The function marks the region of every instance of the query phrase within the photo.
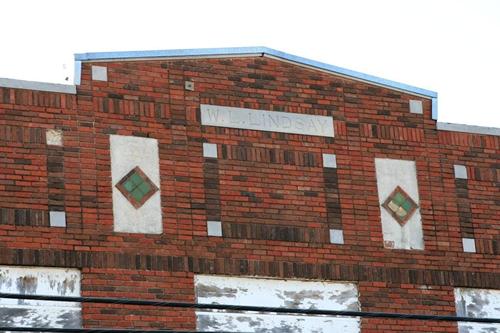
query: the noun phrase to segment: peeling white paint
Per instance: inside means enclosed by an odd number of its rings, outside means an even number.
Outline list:
[[[460,316],[476,318],[500,318],[500,290],[463,288],[455,288],[454,292],[455,296],[455,301],[457,316]],[[476,323],[470,323],[464,322],[458,324],[459,330],[460,333],[500,333],[500,324]]]
[[[37,267],[0,266],[0,292],[5,293],[32,295],[71,296],[80,296],[80,271],[72,269]],[[0,326],[13,327],[23,326],[65,328],[80,328],[82,324],[80,302],[65,302],[30,300],[4,299],[0,298]]]
[[[110,142],[113,203],[114,231],[121,232],[158,234],[162,233],[161,197],[158,147],[158,143],[156,139],[129,136],[110,135]],[[139,208],[135,208],[125,196],[114,186],[137,165],[160,190],[154,194]]]
[[[195,290],[198,303],[276,307],[298,309],[359,310],[358,293],[357,286],[352,283],[343,283],[285,280],[218,276],[199,275],[195,277]],[[262,332],[331,332],[333,327],[340,332],[360,332],[360,318],[351,318],[332,316],[293,315],[230,311],[204,311],[196,311],[198,330],[207,331]]]
[[[418,207],[409,220],[402,227],[382,205],[398,185],[419,205],[419,196],[415,162],[402,160],[376,158],[375,161],[378,193],[380,208],[382,225],[384,244],[386,248],[407,249],[424,249],[423,233],[420,209]]]

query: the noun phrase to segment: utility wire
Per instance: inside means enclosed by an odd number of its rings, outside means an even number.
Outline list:
[[[148,306],[166,307],[190,309],[224,310],[239,311],[269,312],[291,314],[340,316],[369,318],[381,318],[400,319],[423,320],[451,322],[495,323],[500,323],[500,318],[477,318],[453,316],[431,315],[376,312],[341,310],[303,309],[278,308],[274,307],[251,306],[241,305],[206,304],[183,302],[179,302],[148,300],[120,298],[68,296],[30,295],[25,295],[4,293],[0,293],[0,298],[51,301],[74,302],[86,303],[109,304]]]
[[[56,328],[34,327],[4,327],[0,326],[0,331],[25,332],[42,332],[65,333],[138,333],[142,332],[149,333],[240,333],[242,332],[220,331],[203,331],[181,330],[174,330],[162,329],[154,330],[132,329],[122,329],[100,328],[92,328],[88,329],[82,328],[81,329],[75,328]]]

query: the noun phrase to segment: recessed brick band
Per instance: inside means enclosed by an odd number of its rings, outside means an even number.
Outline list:
[[[0,224],[3,225],[28,226],[32,226],[49,227],[49,219],[47,211],[33,209],[23,208],[0,208]]]
[[[207,220],[216,221],[221,221],[221,210],[219,182],[219,167],[218,160],[214,158],[205,158],[203,166],[204,176],[204,182],[205,202],[206,214]]]
[[[327,243],[328,230],[325,228],[305,228],[286,226],[277,226],[252,223],[227,223],[223,223],[223,233],[224,237],[244,239],[272,240],[277,241],[303,242],[310,243]]]
[[[49,210],[54,211],[63,211],[65,206],[65,190],[64,167],[64,151],[62,146],[47,145],[47,163],[48,197],[48,202]]]
[[[469,193],[468,188],[467,179],[456,178],[455,180],[457,199],[457,205],[459,217],[461,232],[462,237],[467,238],[474,238],[474,227],[472,221],[472,214],[469,197]]]
[[[250,143],[248,146],[238,145],[222,145],[222,159],[266,163],[292,165],[306,167],[321,167],[321,156],[319,153],[305,152],[291,150],[271,148],[253,147]]]
[[[323,173],[325,188],[325,200],[327,215],[327,219],[328,225],[330,229],[342,229],[342,222],[341,220],[342,212],[340,204],[340,199],[338,181],[337,168],[324,168]]]
[[[298,278],[327,280],[379,282],[402,284],[433,285],[438,286],[465,286],[475,288],[497,288],[500,283],[500,274],[493,272],[473,272],[450,270],[410,269],[395,267],[379,267],[367,265],[325,263],[317,264],[298,262],[237,259],[214,259],[202,257],[186,256],[162,256],[120,253],[98,252],[88,252],[61,250],[7,249],[3,249],[0,253],[0,264],[13,265],[53,266],[75,268],[107,268],[130,269],[149,271],[187,272],[200,274],[252,275],[283,278]]]

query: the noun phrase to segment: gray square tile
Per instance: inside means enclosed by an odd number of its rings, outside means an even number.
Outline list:
[[[475,253],[476,253],[475,240],[472,238],[462,238],[463,248],[464,252]]]
[[[463,165],[454,165],[454,170],[455,178],[466,179],[468,179],[467,170],[467,168]]]
[[[218,157],[217,148],[217,144],[207,143],[203,143],[203,156],[206,157],[212,158],[216,158]]]
[[[323,159],[323,167],[326,168],[337,168],[336,154],[325,154],[325,153],[322,155]]]
[[[423,112],[423,110],[422,101],[418,100],[410,100],[409,103],[409,108],[411,113],[420,114],[424,113]]]
[[[343,230],[337,229],[330,229],[330,243],[335,244],[344,244]]]
[[[108,80],[107,75],[107,67],[99,66],[92,66],[92,80],[99,81],[106,81]]]
[[[210,236],[222,237],[222,228],[221,221],[207,221],[207,235]]]
[[[50,222],[50,226],[53,227],[66,227],[66,215],[64,211],[51,211],[49,212]]]

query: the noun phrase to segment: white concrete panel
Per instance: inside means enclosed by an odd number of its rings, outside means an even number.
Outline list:
[[[463,248],[464,252],[474,253],[476,252],[475,241],[473,238],[462,238]]]
[[[337,229],[331,229],[329,230],[330,238],[330,243],[335,244],[344,244],[343,230]]]
[[[409,108],[411,113],[422,114],[423,112],[423,110],[422,101],[418,100],[410,100],[409,103]]]
[[[46,132],[46,141],[47,145],[63,146],[63,134],[61,130],[53,129],[47,129]]]
[[[195,278],[195,292],[198,303],[257,306],[263,306],[298,309],[356,310],[360,310],[357,287],[354,283],[324,282],[235,277],[198,275]],[[209,331],[260,332],[266,331],[273,332],[331,332],[332,328],[342,327],[342,332],[359,332],[360,328],[359,318],[349,318],[330,316],[312,316],[265,314],[250,312],[236,312],[208,311],[196,311],[197,321],[197,329]]]
[[[136,209],[129,201],[115,186],[118,182],[134,168],[138,166],[160,190],[160,177],[158,147],[158,143],[156,139],[129,136],[110,135],[110,142],[112,181],[113,210],[114,218],[114,231],[121,232],[158,234],[162,233],[161,190],[158,191],[145,202],[141,207]]]
[[[455,288],[454,292],[455,296],[455,301],[457,316],[480,318],[500,318],[500,290],[463,288]],[[460,333],[500,333],[500,324],[496,323],[473,323],[463,322],[458,324],[459,330]]]
[[[455,178],[464,179],[468,179],[467,168],[463,165],[454,165],[454,172]]]
[[[107,67],[101,66],[92,66],[92,80],[101,81],[107,81]]]
[[[66,227],[66,215],[64,211],[50,211],[49,214],[50,226],[53,227]]]
[[[222,232],[222,226],[221,221],[207,221],[207,235],[210,236],[222,237],[223,233]]]
[[[209,143],[203,143],[203,155],[204,157],[213,158],[217,158],[218,156],[217,148],[217,144]]]
[[[318,136],[334,137],[333,117],[273,111],[260,110],[200,104],[201,114],[201,121],[202,125],[247,129],[276,132],[289,133]]]
[[[80,296],[80,272],[75,269],[69,269],[41,267],[0,266],[0,292],[7,293],[34,295],[75,296]],[[74,302],[65,302],[9,299],[0,299],[0,326],[15,327],[26,326],[64,328],[80,328],[82,324],[80,303]]]
[[[380,207],[384,244],[386,248],[408,249],[424,249],[423,233],[420,209],[418,207],[409,220],[402,226],[396,221],[386,209],[381,206],[398,185],[419,205],[419,196],[415,162],[411,161],[391,159],[384,159],[376,158],[375,160],[378,194]]]
[[[336,154],[327,154],[323,153],[322,155],[323,161],[323,167],[326,168],[337,168]]]

